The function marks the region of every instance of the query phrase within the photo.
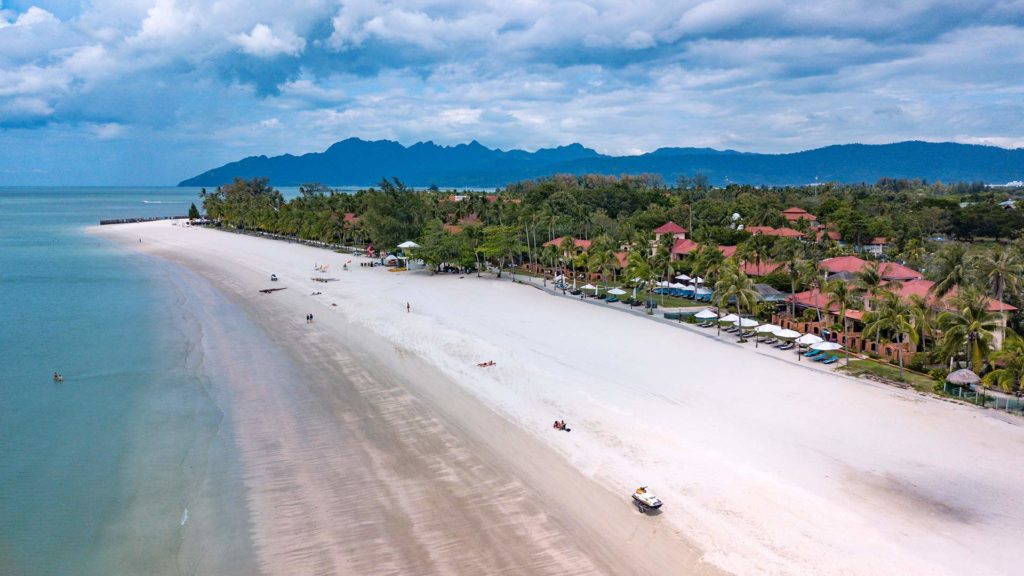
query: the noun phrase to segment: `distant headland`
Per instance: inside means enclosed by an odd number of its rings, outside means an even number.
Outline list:
[[[881,178],[917,178],[933,181],[979,181],[1001,183],[1024,179],[1024,150],[965,144],[910,141],[878,145],[853,144],[837,145],[786,154],[751,153],[705,148],[663,148],[637,156],[609,156],[577,143],[534,151],[491,149],[475,141],[453,146],[440,146],[429,141],[407,146],[388,140],[368,141],[352,137],[336,143],[323,152],[300,155],[253,156],[215,168],[181,182],[178,186],[218,186],[239,178],[267,177],[275,186],[295,186],[312,181],[332,185],[372,185],[386,177],[397,177],[410,186],[434,186],[496,187],[520,180],[559,174],[660,174],[668,184],[680,177],[703,173],[712,184],[799,185],[817,182],[874,182]]]

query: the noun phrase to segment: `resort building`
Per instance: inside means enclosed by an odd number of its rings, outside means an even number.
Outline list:
[[[863,338],[865,309],[846,309],[846,315],[850,332],[845,335],[841,330],[841,311],[837,305],[829,304],[829,296],[816,288],[791,295],[788,300],[795,307],[795,315],[789,316],[788,310],[777,314],[773,317],[773,322],[784,327],[821,336],[827,340],[842,344],[854,352],[870,353],[892,360],[898,360],[900,350],[905,360],[917,350],[911,344],[880,341]],[[957,292],[955,287],[950,293],[940,299],[934,296],[932,289],[935,283],[925,279],[920,272],[894,262],[877,263],[882,280],[892,283],[891,290],[909,305],[913,296],[920,296],[937,312],[951,310]],[[827,280],[853,281],[856,274],[873,264],[855,256],[845,256],[823,260],[819,266]],[[1016,310],[1014,306],[988,298],[988,310],[1001,316],[1000,324],[1005,328],[1010,313]],[[993,344],[997,350],[1002,344],[1002,331],[996,331]]]
[[[794,224],[798,221],[803,220],[807,220],[811,228],[814,228],[818,226],[817,217],[798,207],[790,207],[782,212],[783,217],[791,224]]]

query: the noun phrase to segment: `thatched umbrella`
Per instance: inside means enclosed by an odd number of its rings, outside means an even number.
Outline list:
[[[971,370],[967,369],[959,369],[949,374],[946,379],[948,383],[959,386],[970,386],[980,384],[981,378]]]
[[[959,369],[947,375],[944,389],[949,392],[948,387],[951,385],[958,387],[960,397],[963,397],[963,392],[964,388],[971,390],[973,386],[979,384],[982,379],[975,373],[968,369]]]

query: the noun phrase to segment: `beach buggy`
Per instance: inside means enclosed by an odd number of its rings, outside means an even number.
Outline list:
[[[647,491],[647,486],[640,486],[632,495],[633,502],[641,513],[646,513],[658,509],[662,506],[662,501],[653,494]]]

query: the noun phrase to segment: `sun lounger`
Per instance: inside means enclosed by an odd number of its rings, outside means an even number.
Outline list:
[[[756,333],[753,331],[745,331],[740,334],[744,338],[749,338],[754,337]]]
[[[795,344],[791,342],[789,342],[777,347],[781,350],[790,350],[794,348]]]
[[[738,328],[734,326],[730,326],[723,329],[724,332],[733,333],[737,332]]]
[[[839,361],[839,357],[834,355],[823,361],[823,364],[831,364],[835,363]]]
[[[817,357],[825,355],[823,353],[823,352],[816,350],[811,350],[811,351],[804,353],[804,357],[813,359]]]
[[[766,339],[761,340],[761,343],[768,345],[772,345],[778,342],[775,338],[768,338]]]
[[[810,357],[813,361],[818,362],[822,362],[828,359],[830,356],[825,354],[821,354],[816,356]]]
[[[698,323],[698,327],[704,328],[708,328],[713,326],[713,323],[711,322],[703,322],[699,324]]]

